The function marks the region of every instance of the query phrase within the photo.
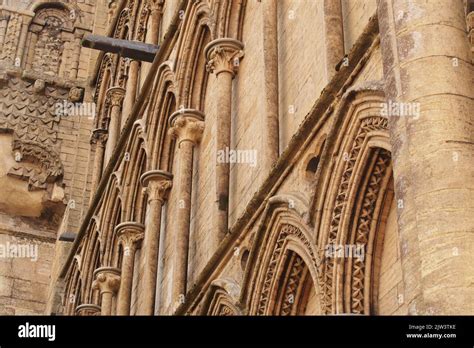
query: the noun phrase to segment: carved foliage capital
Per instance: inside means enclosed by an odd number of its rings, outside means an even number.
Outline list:
[[[81,304],[83,305],[79,305],[76,309],[76,314],[80,316],[92,316],[100,314],[101,309],[100,306],[93,304]]]
[[[102,267],[97,269],[94,273],[95,279],[92,286],[94,290],[99,290],[101,294],[106,293],[113,293],[113,294],[117,293],[120,286],[120,270],[116,268],[110,267]]]
[[[116,106],[120,107],[122,104],[125,94],[125,89],[121,87],[113,87],[108,89],[106,93],[111,105],[112,106]]]
[[[164,4],[164,0],[151,0],[149,1],[150,7],[150,9],[152,13],[155,12],[162,13]]]
[[[115,230],[119,241],[123,246],[125,251],[132,249],[136,249],[140,244],[143,239],[144,235],[144,225],[139,223],[133,222],[125,222],[116,226]]]
[[[156,200],[163,201],[167,199],[168,193],[172,186],[172,181],[173,175],[170,173],[158,170],[153,170],[155,171],[150,171],[143,174],[140,179],[143,187],[145,187],[149,200]]]
[[[200,142],[204,129],[204,117],[202,113],[196,110],[188,109],[183,109],[174,113],[170,118],[170,124],[171,126],[169,132],[171,136],[177,139],[178,143],[185,141],[189,141],[195,145]]]
[[[92,131],[91,141],[91,144],[94,144],[105,145],[105,144],[107,140],[107,131],[104,129],[100,129],[100,128]]]
[[[209,43],[205,48],[205,52],[207,63],[206,68],[208,72],[213,73],[217,75],[223,72],[230,72],[234,77],[237,72],[240,62],[244,55],[244,51],[243,50],[244,46],[240,41],[233,39],[217,39]]]
[[[156,199],[163,202],[164,201],[168,198],[168,193],[172,186],[172,181],[168,180],[163,180],[165,181],[156,181],[150,182],[150,183],[147,188],[147,194],[150,200],[151,199]]]

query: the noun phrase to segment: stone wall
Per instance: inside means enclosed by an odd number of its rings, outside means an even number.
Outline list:
[[[213,315],[370,314],[411,314],[473,312],[451,297],[448,283],[434,276],[434,269],[442,269],[471,297],[470,277],[457,276],[461,260],[469,260],[472,241],[465,232],[472,226],[468,217],[453,221],[456,231],[433,218],[434,211],[446,211],[434,188],[441,182],[456,197],[462,197],[470,186],[456,190],[455,181],[445,180],[445,167],[436,165],[434,157],[426,174],[421,163],[430,145],[452,154],[457,148],[463,155],[457,167],[467,182],[470,172],[465,165],[472,154],[463,144],[470,139],[468,123],[468,98],[459,97],[459,123],[428,98],[424,108],[435,107],[439,127],[449,124],[450,138],[430,134],[431,119],[397,118],[382,112],[385,105],[419,95],[417,80],[434,83],[433,88],[448,91],[459,89],[465,96],[472,71],[464,8],[459,0],[447,17],[436,8],[437,0],[423,1],[377,1],[343,0],[338,7],[334,1],[272,0],[224,1],[134,1],[110,2],[106,31],[102,16],[97,31],[118,38],[162,45],[155,64],[126,60],[111,54],[101,54],[91,76],[99,115],[94,121],[98,142],[89,156],[92,190],[96,192],[56,284],[57,294],[64,294],[53,310],[68,314],[209,314]],[[398,61],[416,65],[418,54],[426,59],[440,47],[431,44],[436,16],[453,22],[456,34],[443,27],[446,38],[453,36],[458,66],[466,74],[455,74],[451,65],[438,68],[459,82],[456,86],[442,84],[439,75],[404,71]],[[421,180],[409,187],[432,199],[433,206],[427,207],[403,185],[413,171]],[[218,160],[221,151],[246,152],[247,158]],[[460,199],[447,199],[456,212],[464,212],[470,202]],[[433,300],[442,298],[443,288],[455,306],[435,306]],[[461,245],[443,239],[450,231],[467,242]],[[436,142],[424,144],[419,131]],[[424,190],[423,172],[433,192]],[[399,24],[411,29],[407,40]],[[417,155],[421,160],[415,164],[407,157]],[[417,45],[418,33],[427,45]],[[278,122],[278,135],[269,129]],[[448,263],[439,267],[439,256]],[[338,23],[342,23],[340,30],[330,30]],[[413,138],[420,147],[408,145]],[[457,105],[445,92],[451,106]],[[417,23],[425,30],[417,33]],[[396,11],[396,19],[387,14]],[[418,231],[418,222],[426,228]]]
[[[90,160],[90,134],[93,116],[93,106],[85,104],[91,100],[87,79],[89,72],[90,51],[80,50],[80,39],[84,34],[92,31],[96,4],[92,1],[68,3],[63,6],[51,5],[43,1],[4,1],[0,8],[0,48],[2,55],[0,62],[0,137],[2,142],[0,179],[3,188],[0,205],[0,237],[2,246],[29,246],[39,253],[33,262],[27,257],[7,255],[0,260],[2,283],[0,314],[44,314],[50,292],[51,280],[59,263],[64,262],[64,249],[70,242],[57,241],[65,235],[73,236],[77,230],[90,197],[90,177],[87,173]],[[60,106],[68,107],[66,103],[80,103],[88,107],[69,115],[65,114]]]

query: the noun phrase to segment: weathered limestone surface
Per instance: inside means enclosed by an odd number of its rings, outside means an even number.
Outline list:
[[[0,196],[0,247],[8,243],[38,245],[38,260],[8,257],[0,259],[0,306],[6,314],[124,315],[189,314],[219,315],[376,314],[474,314],[473,174],[472,11],[462,0],[454,0],[449,7],[441,0],[196,0],[126,0],[70,1],[50,8],[30,0],[20,2],[4,1],[0,8],[0,184],[5,189]],[[141,62],[80,47],[81,36],[88,33],[161,45],[155,63]],[[96,106],[95,117],[58,116],[52,106],[63,100]]]
[[[86,82],[89,70],[90,52],[81,49],[80,40],[85,33],[92,32],[96,6],[94,1],[64,2],[64,6],[40,6],[43,1],[30,0],[14,1],[7,0],[0,5],[0,182],[2,189],[0,196],[0,236],[2,248],[16,247],[37,250],[36,260],[21,254],[2,256],[0,260],[1,276],[0,314],[42,314],[53,309],[47,309],[48,298],[56,297],[51,283],[68,253],[70,242],[58,241],[64,233],[76,234],[90,195],[90,178],[89,173],[92,155],[89,143],[93,109],[83,109],[78,113],[67,114],[67,103],[90,102],[90,90]]]

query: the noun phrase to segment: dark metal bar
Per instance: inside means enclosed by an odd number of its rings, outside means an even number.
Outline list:
[[[83,47],[119,54],[123,57],[146,62],[153,62],[155,56],[159,49],[159,45],[148,44],[137,41],[133,41],[113,38],[97,35],[88,34],[90,35],[85,35],[81,43]]]

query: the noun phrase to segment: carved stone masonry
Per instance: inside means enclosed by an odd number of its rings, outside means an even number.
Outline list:
[[[69,92],[68,96],[68,100],[74,103],[77,103],[82,101],[84,96],[84,89],[79,87],[72,87]]]
[[[112,267],[102,267],[97,269],[94,273],[95,279],[93,283],[93,290],[99,290],[100,293],[103,294],[109,293],[114,294],[118,291],[120,282],[120,270],[116,268]]]
[[[99,144],[103,145],[106,143],[107,139],[107,130],[98,128],[93,130],[90,142],[92,144]]]
[[[172,114],[170,118],[170,135],[177,139],[179,145],[183,142],[188,141],[195,145],[201,140],[202,135],[204,128],[204,115],[200,112],[196,110],[190,109],[182,109]]]
[[[150,0],[149,2],[150,6],[150,10],[153,12],[155,11],[161,13],[163,12],[164,2],[164,0]]]
[[[142,186],[146,188],[148,197],[146,228],[145,232],[143,253],[145,262],[145,267],[143,277],[143,281],[141,282],[143,297],[143,302],[139,304],[138,311],[138,315],[153,315],[155,306],[155,297],[157,278],[157,269],[159,249],[162,208],[164,202],[167,198],[169,190],[172,186],[172,182],[173,174],[159,170],[152,170],[143,174],[140,179]]]
[[[205,54],[207,61],[206,68],[208,72],[218,75],[223,72],[228,72],[234,77],[240,64],[240,59],[243,58],[244,54],[243,50],[244,46],[240,41],[228,38],[220,38],[222,39],[217,39],[209,43],[205,48]]]
[[[118,241],[122,244],[124,248],[131,247],[129,248],[134,248],[138,247],[142,240],[143,236],[144,227],[142,224],[134,222],[125,222],[116,226],[115,231],[117,235]]]
[[[95,279],[92,286],[94,290],[99,290],[101,299],[101,315],[110,315],[112,310],[112,306],[113,298],[117,292],[119,288],[120,284],[120,270],[116,268],[112,267],[102,267],[94,270],[94,277]]]
[[[200,141],[204,128],[204,116],[200,111],[189,109],[181,109],[170,116],[170,134],[177,139],[178,147],[177,151],[178,171],[176,180],[177,184],[177,195],[178,199],[182,204],[177,213],[175,228],[175,244],[174,257],[172,298],[175,306],[177,306],[181,297],[185,295],[186,291],[189,238],[190,214],[193,167],[193,154],[194,146]]]
[[[130,315],[130,309],[133,277],[135,253],[142,241],[144,236],[144,225],[136,222],[125,222],[116,226],[115,231],[117,235],[118,241],[122,244],[123,248],[122,275],[117,305],[117,315]]]
[[[103,129],[96,129],[93,130],[90,142],[93,145],[95,145],[95,152],[93,168],[92,183],[91,188],[91,192],[95,192],[98,185],[99,180],[100,180],[103,168],[103,163],[105,147],[108,137],[107,130]],[[92,200],[94,196],[92,193],[90,199]]]
[[[76,314],[79,316],[92,316],[99,315],[101,311],[101,310],[100,306],[93,304],[81,304],[83,305],[79,305],[76,309]]]
[[[110,112],[109,117],[110,121],[108,127],[108,139],[106,151],[105,156],[105,164],[109,160],[117,142],[120,134],[121,118],[121,109],[125,94],[125,88],[115,86],[108,89],[106,93],[108,101],[110,105]]]
[[[143,187],[146,188],[146,192],[148,196],[148,201],[157,200],[163,203],[167,198],[168,193],[172,186],[172,181],[173,175],[167,172],[159,170],[152,170],[154,171],[149,171],[143,174],[140,179]]]
[[[239,41],[229,38],[221,38],[210,42],[205,48],[205,54],[207,62],[207,70],[212,73],[216,74],[217,85],[215,111],[217,116],[216,123],[216,135],[215,150],[217,153],[231,147],[231,139],[232,91],[232,81],[236,74],[240,64],[240,60],[243,56],[243,44]],[[216,183],[215,201],[214,208],[214,231],[212,241],[214,249],[218,246],[228,233],[228,218],[230,175],[230,163],[227,161],[216,161],[216,173],[215,177]]]
[[[168,197],[168,193],[172,185],[173,174],[160,170],[150,170],[142,175],[140,178],[141,185],[146,188],[148,197],[147,216],[145,235],[143,242],[143,252],[145,263],[145,268],[143,272],[143,280],[141,283],[143,297],[143,302],[139,303],[138,307],[137,314],[142,315],[153,315],[155,310],[155,299],[158,256],[160,245],[161,214],[164,202]]]
[[[125,94],[125,89],[121,87],[112,87],[107,90],[106,95],[107,93],[107,97],[110,101],[110,104],[112,107],[115,106],[121,107]]]

